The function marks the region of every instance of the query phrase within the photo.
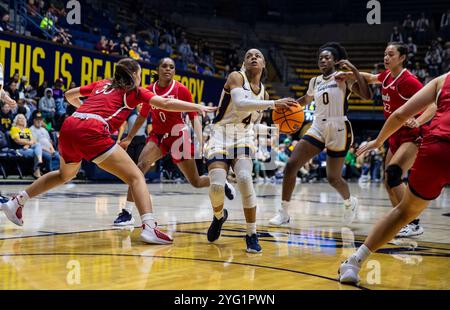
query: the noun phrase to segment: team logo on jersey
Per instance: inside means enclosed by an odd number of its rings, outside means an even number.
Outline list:
[[[388,94],[384,95],[383,93],[382,98],[382,100],[385,102],[390,102],[390,96]]]
[[[395,86],[391,86],[390,88],[391,90],[395,90],[397,88]]]

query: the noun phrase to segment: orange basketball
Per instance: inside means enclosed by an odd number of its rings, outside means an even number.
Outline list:
[[[301,129],[302,125],[304,121],[304,109],[300,104],[289,109],[274,109],[272,112],[272,119],[275,124],[278,125],[280,132],[291,134],[296,132]]]

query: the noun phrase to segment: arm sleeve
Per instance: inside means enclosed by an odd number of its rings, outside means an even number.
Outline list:
[[[180,87],[180,91],[179,98],[180,99],[184,101],[190,102],[192,103],[193,101],[192,96],[189,90],[185,87]],[[195,118],[195,116],[199,116],[197,112],[188,112],[189,119],[191,120]]]
[[[233,101],[238,111],[253,111],[264,110],[268,108],[273,108],[276,101],[270,100],[262,100],[256,99],[246,98],[244,89],[240,87],[236,88],[232,89],[230,93]]]
[[[90,96],[91,94],[98,82],[94,82],[87,85],[80,87],[80,93],[83,97]]]
[[[310,78],[308,89],[306,94],[311,97],[315,96],[314,95],[314,85],[317,78],[312,78],[311,80]]]

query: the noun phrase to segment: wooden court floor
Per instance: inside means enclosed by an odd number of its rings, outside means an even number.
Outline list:
[[[229,217],[218,241],[210,244],[206,238],[206,231],[212,218],[207,189],[195,189],[188,185],[161,184],[149,185],[159,225],[175,237],[174,245],[147,245],[139,241],[140,221],[136,211],[136,228],[117,229],[112,226],[112,222],[125,203],[126,186],[121,184],[67,184],[27,203],[24,213],[25,226],[18,227],[10,223],[0,210],[0,289],[247,289],[450,289],[450,190],[446,189],[438,200],[433,202],[420,218],[426,233],[416,238],[396,240],[380,249],[363,267],[361,287],[342,285],[337,281],[337,270],[340,262],[362,242],[373,224],[390,206],[386,193],[380,185],[365,185],[351,184],[351,191],[359,197],[360,207],[355,223],[348,227],[340,225],[342,207],[338,195],[325,184],[298,184],[294,198],[298,206],[292,212],[290,225],[278,228],[267,226],[279,203],[281,186],[269,184],[256,185],[258,200],[258,230],[263,253],[254,255],[245,252],[245,223],[239,196],[232,202],[226,201]],[[1,185],[2,194],[10,194],[22,189],[22,185]]]

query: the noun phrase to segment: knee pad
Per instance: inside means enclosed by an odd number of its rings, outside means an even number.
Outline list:
[[[402,178],[403,172],[400,166],[395,164],[391,165],[389,165],[386,169],[386,182],[389,188],[393,188],[403,183]]]
[[[224,200],[225,186],[227,172],[223,169],[217,168],[218,169],[213,169],[209,171],[210,184],[209,191],[209,196],[213,207],[217,207],[224,204]]]
[[[246,208],[252,208],[256,207],[257,201],[256,196],[253,185],[252,174],[252,168],[253,164],[250,159],[239,159],[236,163],[234,167],[234,172],[235,170],[237,182],[239,187],[242,199],[243,207]]]

